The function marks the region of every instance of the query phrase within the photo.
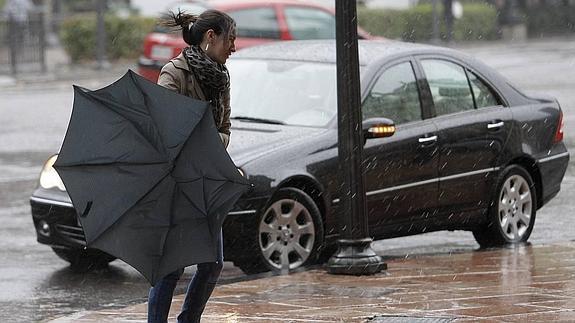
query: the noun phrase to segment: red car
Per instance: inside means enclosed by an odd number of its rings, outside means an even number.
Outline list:
[[[185,12],[198,14],[209,8],[213,8],[226,12],[236,21],[237,29],[236,50],[272,41],[316,39],[335,39],[335,14],[333,10],[318,5],[289,0],[261,1],[251,0],[249,1],[212,1],[208,3],[196,1],[175,5],[172,10],[177,12],[178,8]],[[144,39],[143,55],[139,58],[139,74],[155,82],[158,78],[160,70],[165,63],[180,53],[187,45],[183,40],[180,33],[171,33],[158,27]],[[372,39],[377,38],[358,28],[359,39]]]

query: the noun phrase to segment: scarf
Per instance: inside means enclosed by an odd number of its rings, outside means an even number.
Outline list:
[[[221,120],[224,110],[222,99],[223,92],[229,88],[230,83],[228,70],[224,64],[220,64],[214,61],[197,45],[193,45],[185,48],[183,52],[189,66],[199,83],[202,90],[210,102],[215,122],[218,127],[221,125],[222,120]]]

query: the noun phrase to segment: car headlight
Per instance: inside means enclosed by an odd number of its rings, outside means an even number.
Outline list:
[[[46,161],[40,174],[40,178],[39,183],[42,188],[46,189],[57,188],[62,191],[66,191],[64,184],[56,171],[53,167],[58,155],[53,155]]]
[[[237,168],[238,171],[242,177],[245,177],[245,174],[243,170],[239,168]]]

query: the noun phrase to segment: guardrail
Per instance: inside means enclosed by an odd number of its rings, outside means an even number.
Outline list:
[[[18,21],[11,18],[4,17],[0,17],[0,74],[10,74],[14,75],[23,72],[46,72],[46,60],[45,56],[46,48],[46,37],[43,14],[39,12],[32,12],[26,21]]]

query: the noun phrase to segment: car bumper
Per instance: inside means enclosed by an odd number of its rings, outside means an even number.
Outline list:
[[[80,248],[84,248],[86,244],[84,233],[77,219],[76,212],[72,205],[63,202],[55,201],[51,201],[33,196],[30,199],[31,211],[34,224],[36,230],[37,240],[39,243],[49,245],[53,247]]]
[[[562,180],[566,172],[570,159],[570,155],[564,145],[562,145],[547,156],[538,160],[537,163],[541,174],[542,184],[542,201],[541,206],[545,205],[550,200],[557,195],[560,190]]]
[[[31,211],[38,242],[52,247],[77,248],[85,248],[86,242],[83,230],[77,218],[76,212],[71,203],[35,196],[30,197]],[[246,255],[242,254],[243,244],[248,239],[253,239],[256,235],[256,233],[259,210],[264,208],[268,198],[256,198],[239,200],[233,210],[229,212],[223,225],[224,237],[224,244],[226,259],[232,259]]]
[[[157,82],[162,67],[168,62],[164,61],[152,60],[144,57],[140,57],[138,61],[138,74],[153,82]]]

